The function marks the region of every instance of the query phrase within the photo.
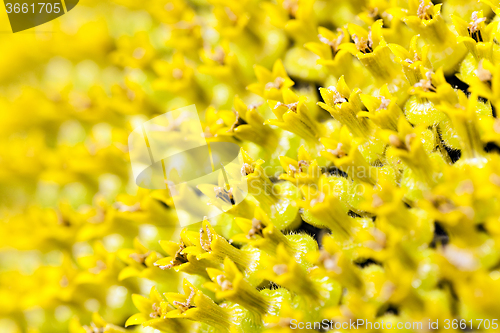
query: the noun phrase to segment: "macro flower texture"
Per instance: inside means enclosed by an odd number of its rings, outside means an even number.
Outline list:
[[[500,123],[500,1],[494,0],[252,0],[82,0],[68,13],[27,31],[11,33],[6,13],[0,20],[0,307],[0,333],[109,333],[124,332],[165,333],[400,332],[497,332],[500,324]],[[196,189],[144,188],[134,176],[128,135],[153,118],[194,104],[203,140],[210,146],[232,143],[237,149],[239,167],[223,167],[216,184],[200,184]],[[182,134],[186,119],[179,118],[171,128],[179,141],[190,140]],[[196,156],[188,161],[192,172],[205,172]],[[167,184],[183,177],[180,173],[163,171]],[[182,211],[174,195],[190,198]],[[187,223],[187,214],[199,212],[203,218]],[[218,214],[203,216],[204,209],[218,209]]]

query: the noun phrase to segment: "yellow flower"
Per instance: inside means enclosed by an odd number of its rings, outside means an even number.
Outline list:
[[[352,56],[348,51],[340,48],[343,43],[349,43],[349,31],[345,28],[338,28],[336,33],[329,30],[323,27],[318,27],[318,36],[319,42],[310,42],[305,44],[304,47],[319,56],[317,63],[326,67],[334,76],[340,78],[342,75],[346,77],[350,85],[362,88],[367,88],[374,83],[366,69],[356,60]],[[365,74],[360,76],[359,73]],[[351,75],[354,73],[359,75]]]
[[[243,93],[247,82],[251,78],[245,78],[246,73],[242,70],[241,65],[236,54],[231,51],[229,42],[225,41],[218,47],[214,49],[205,49],[201,52],[200,56],[202,63],[198,69],[201,73],[210,75],[224,82],[233,82],[231,85],[239,91]]]
[[[212,281],[205,284],[208,289],[216,293],[216,297],[219,299],[225,299],[239,304],[258,316],[267,313],[272,305],[270,300],[259,292],[257,289],[244,279],[243,275],[236,266],[229,258],[224,258],[224,270],[209,268],[206,269]]]
[[[188,247],[195,247],[198,241],[191,241],[195,235],[185,229],[182,229],[180,237],[180,244],[172,241],[160,241],[160,244],[163,250],[167,253],[168,257],[162,258],[155,262],[154,265],[162,269],[173,269],[178,272],[184,272],[190,274],[196,274],[208,278],[206,270],[209,267],[218,267],[219,264],[203,258],[200,259],[196,256],[201,252],[189,253],[185,253],[184,250]]]
[[[118,41],[118,50],[111,54],[112,60],[117,64],[124,67],[143,68],[150,66],[151,62],[155,57],[155,49],[151,44],[148,34],[145,32],[141,32],[132,37],[126,36],[122,36]]]
[[[215,328],[221,332],[227,332],[231,330],[232,325],[230,312],[216,304],[213,300],[208,297],[186,280],[184,280],[183,287],[183,294],[173,293],[166,293],[165,295],[167,299],[176,309],[166,313],[166,318],[173,319],[177,322],[183,319],[187,319],[200,322],[205,323]]]
[[[83,326],[79,323],[78,319],[74,318],[70,323],[69,328],[69,333],[85,333],[92,332],[115,333],[121,333],[126,332],[126,330],[118,326],[111,324],[107,323],[96,311],[92,315],[92,322],[88,325],[83,325]]]
[[[323,125],[310,117],[308,108],[306,104],[306,97],[302,96],[298,96],[290,89],[284,88],[282,89],[283,97],[283,102],[270,103],[271,108],[277,119],[268,119],[265,123],[270,125],[274,125],[285,130],[293,133],[304,139],[307,142],[313,144],[321,137],[325,130]]]
[[[302,184],[315,183],[318,179],[322,172],[316,160],[311,158],[310,154],[306,150],[304,146],[300,146],[298,154],[298,161],[294,160],[287,156],[280,156],[280,163],[286,173],[280,174],[280,179],[283,179],[289,181],[298,185]]]
[[[174,272],[162,272],[155,267],[155,263],[161,260],[161,255],[154,251],[149,250],[140,242],[138,238],[135,238],[133,242],[134,248],[132,249],[119,249],[117,253],[119,258],[128,265],[121,270],[118,277],[120,281],[133,277],[140,277],[155,281],[161,284],[165,280],[169,280],[169,285],[175,288],[177,276]]]
[[[75,281],[77,284],[105,284],[112,283],[117,276],[117,271],[120,271],[123,267],[123,263],[119,262],[116,254],[108,252],[107,250],[101,242],[95,242],[93,245],[94,254],[90,255],[86,255],[78,258],[78,262],[82,269]]]
[[[171,317],[171,312],[176,311],[174,307],[168,303],[167,303],[153,285],[150,292],[149,298],[136,294],[135,293],[132,297],[134,304],[140,312],[130,317],[125,324],[126,327],[133,325],[141,325],[145,327],[152,327],[152,328],[167,332],[179,332],[191,330],[192,325],[182,320],[176,319]]]
[[[456,15],[453,15],[453,20],[455,28],[459,35],[456,41],[464,43],[468,50],[474,57],[477,60],[484,58],[491,61],[493,58],[493,44],[494,34],[498,27],[498,21],[486,25],[485,22],[487,18],[483,16],[483,11],[473,12],[469,23]]]
[[[289,77],[280,59],[274,63],[272,71],[270,71],[262,66],[256,65],[254,68],[258,83],[251,84],[246,88],[250,91],[266,99],[269,99],[277,101],[282,101],[282,90],[290,87],[294,85],[294,82]]]
[[[454,66],[462,59],[466,51],[465,47],[457,42],[457,38],[452,32],[448,26],[441,12],[442,4],[438,4],[434,5],[431,1],[425,0],[411,0],[409,3],[409,10],[403,9],[394,15],[402,16],[401,18],[413,31],[421,36],[425,40],[436,48],[436,52],[432,52],[431,56],[434,66],[442,66],[444,71],[447,73],[453,70]],[[447,48],[451,48],[446,58],[442,52]]]
[[[299,221],[298,208],[293,204],[293,200],[298,199],[299,193],[296,187],[292,183],[274,184],[267,175],[263,160],[255,161],[242,149],[243,163],[242,173],[248,184],[248,193],[252,195],[258,202],[260,206],[268,215],[272,217],[275,225],[278,229],[293,228],[294,224]]]
[[[154,87],[159,90],[165,90],[175,94],[182,93],[187,95],[198,92],[198,86],[195,80],[195,75],[194,70],[186,60],[184,56],[179,52],[173,54],[171,62],[159,61],[154,62],[153,67],[159,78],[154,83]]]
[[[266,269],[259,274],[265,278],[296,293],[313,304],[321,303],[321,295],[319,285],[316,281],[311,280],[305,267],[296,262],[294,258],[289,255],[285,249],[283,244],[278,245],[275,257],[266,257]]]
[[[317,247],[313,238],[307,234],[301,233],[283,234],[272,222],[268,215],[261,209],[258,206],[255,210],[253,219],[236,218],[236,223],[243,232],[232,237],[232,241],[238,243],[248,244],[263,251],[272,256],[276,255],[277,247],[282,244],[286,251],[291,255],[300,263],[307,266],[304,258],[307,253],[316,249]]]
[[[368,31],[358,25],[352,24],[348,24],[348,29],[354,43],[344,43],[339,46],[340,50],[345,50],[349,52],[361,61],[361,62],[379,82],[388,83],[395,92],[401,90],[402,86],[400,79],[401,67],[391,59],[390,51],[382,33],[383,20],[378,20],[370,26]]]

